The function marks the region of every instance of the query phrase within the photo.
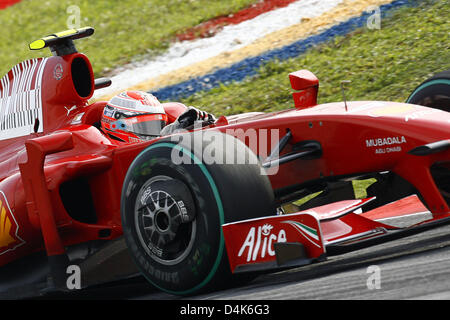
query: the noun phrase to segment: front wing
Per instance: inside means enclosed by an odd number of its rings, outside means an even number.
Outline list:
[[[408,236],[450,223],[450,212],[405,228],[391,226],[378,221],[376,219],[423,213],[427,210],[417,196],[413,195],[367,212],[361,213],[359,209],[376,198],[342,201],[291,214],[265,217],[229,223],[222,226],[230,266],[232,273],[250,272],[279,269],[300,266],[324,260],[329,256],[340,254]]]

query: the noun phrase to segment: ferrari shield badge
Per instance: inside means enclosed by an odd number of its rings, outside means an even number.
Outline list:
[[[26,242],[19,237],[19,227],[15,218],[11,210],[8,202],[6,198],[4,193],[0,190],[0,256],[10,251],[14,250]]]

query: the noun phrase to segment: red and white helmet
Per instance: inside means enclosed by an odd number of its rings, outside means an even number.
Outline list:
[[[148,93],[140,91],[127,91],[119,94],[112,98],[107,104],[104,109],[101,121],[101,126],[104,131],[114,139],[126,142],[138,142],[144,140],[152,139],[159,136],[161,131],[167,124],[168,118],[161,104],[156,97]]]

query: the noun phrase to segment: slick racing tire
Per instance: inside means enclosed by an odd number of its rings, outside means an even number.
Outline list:
[[[450,70],[446,70],[448,71],[441,72],[428,79],[418,86],[409,97],[407,100],[407,103],[415,104],[429,107],[439,109],[450,112]]]
[[[273,190],[267,176],[263,172],[255,154],[240,141],[231,136],[216,132],[213,139],[205,138],[206,134],[201,133],[195,134],[190,133],[177,136],[179,141],[173,142],[174,138],[161,140],[152,144],[137,156],[129,168],[123,185],[121,203],[121,215],[124,235],[131,255],[138,268],[151,284],[168,293],[179,295],[190,295],[238,284],[240,279],[231,275],[221,226],[225,223],[275,214]],[[246,159],[245,164],[229,164],[222,160],[234,154],[234,159]],[[203,156],[211,150],[215,161]]]

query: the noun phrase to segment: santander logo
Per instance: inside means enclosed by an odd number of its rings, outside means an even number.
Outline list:
[[[273,243],[280,242],[287,242],[285,229],[280,229],[278,233],[271,231],[273,230],[273,226],[269,224],[265,224],[258,227],[252,227],[249,232],[244,242],[239,251],[238,256],[240,257],[247,253],[247,262],[254,261],[258,258],[264,258],[267,256],[275,256],[275,252],[273,249]]]

